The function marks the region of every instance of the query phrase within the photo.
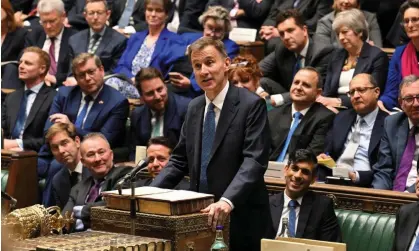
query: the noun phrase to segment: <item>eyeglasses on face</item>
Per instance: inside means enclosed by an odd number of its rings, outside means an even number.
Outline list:
[[[347,92],[347,94],[349,97],[353,97],[355,94],[355,92],[357,92],[361,95],[366,93],[367,91],[371,89],[375,89],[377,87],[362,87],[364,88],[359,88],[353,89]]]
[[[417,24],[419,21],[419,17],[412,17],[410,18],[406,18],[402,20],[401,25],[407,26],[410,23],[408,22],[412,22],[413,25]]]
[[[419,95],[415,95],[413,96],[407,96],[402,98],[403,102],[404,102],[408,105],[412,105],[412,103],[413,105],[415,98],[418,103],[419,101]]]

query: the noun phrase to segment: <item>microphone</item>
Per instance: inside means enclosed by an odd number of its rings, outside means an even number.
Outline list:
[[[137,163],[136,167],[128,173],[121,179],[117,182],[116,187],[120,187],[127,181],[135,177],[138,172],[142,169],[146,167],[148,164],[149,160],[150,159],[146,158]]]
[[[8,194],[2,191],[1,192],[1,197],[12,202],[10,202],[11,204],[12,209],[17,203],[17,200]]]

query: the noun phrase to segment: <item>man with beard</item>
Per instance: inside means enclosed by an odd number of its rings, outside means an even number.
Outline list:
[[[317,160],[312,151],[305,149],[298,149],[290,157],[288,163],[284,168],[286,185],[285,191],[274,195],[270,197],[270,204],[272,219],[272,225],[269,225],[271,235],[270,238],[274,238],[279,235],[283,235],[283,219],[288,217],[288,232],[284,236],[334,242],[341,242],[341,231],[334,211],[333,200],[325,196],[317,194],[308,190],[310,185],[316,180],[316,172]]]
[[[391,190],[405,192],[403,191],[415,192],[415,182],[418,175],[417,168],[417,162],[419,155],[418,147],[419,143],[419,138],[417,126],[419,125],[419,76],[411,75],[404,78],[399,87],[399,103],[403,111],[399,113],[390,116],[385,119],[384,126],[384,132],[381,140],[379,152],[378,161],[374,166],[374,175],[372,184],[374,188]]]
[[[135,77],[135,82],[144,105],[135,108],[131,116],[131,130],[133,142],[132,146],[130,159],[133,160],[135,155],[135,146],[146,146],[150,138],[161,136],[167,137],[171,144],[174,145],[178,142],[181,128],[184,121],[187,109],[190,99],[175,94],[168,91],[161,73],[155,68],[149,67],[140,70]]]
[[[373,173],[371,168],[378,160],[378,151],[383,131],[384,120],[388,114],[378,108],[377,103],[380,94],[380,90],[374,78],[369,74],[362,73],[357,75],[351,80],[348,94],[352,103],[353,109],[346,110],[341,112],[335,117],[333,125],[328,134],[326,140],[326,147],[324,152],[329,154],[322,153],[318,157],[324,159],[331,158],[337,161],[337,166],[348,167],[349,176],[355,185],[359,186],[370,187],[371,185]],[[332,170],[320,166],[320,170],[325,171],[327,175],[332,175]]]
[[[291,102],[272,110],[268,114],[269,124],[271,129],[272,141],[270,159],[271,161],[286,162],[288,154],[293,152],[297,149],[309,149],[316,154],[323,152],[325,141],[325,137],[333,121],[335,114],[321,104],[316,102],[316,99],[321,92],[321,77],[318,71],[312,67],[305,67],[298,71],[293,80],[290,91]]]

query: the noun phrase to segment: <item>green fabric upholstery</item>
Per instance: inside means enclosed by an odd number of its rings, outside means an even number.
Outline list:
[[[4,192],[5,192],[8,178],[8,172],[9,174],[8,170],[1,170],[1,191]]]
[[[338,218],[338,221],[342,231],[343,242],[347,244],[347,251],[390,251],[393,243],[395,222],[396,218],[395,215],[386,214],[370,213],[360,211],[342,210],[336,209],[335,211]]]

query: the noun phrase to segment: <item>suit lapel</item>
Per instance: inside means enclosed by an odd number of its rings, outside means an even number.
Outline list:
[[[95,53],[96,55],[100,55],[102,51],[104,51],[107,45],[111,42],[112,38],[111,29],[109,27],[105,26],[105,32],[97,49]]]
[[[80,36],[82,41],[81,41],[80,45],[81,44],[85,47],[83,48],[82,49],[83,52],[87,52],[89,48],[90,38],[90,29],[87,29],[87,33],[86,31],[85,36]]]
[[[332,72],[335,74],[332,74],[332,78],[331,82],[333,86],[330,87],[331,90],[336,90],[336,94],[337,94],[337,90],[339,85],[339,81],[343,66],[348,54],[346,51],[347,50],[342,49],[339,54],[339,55],[332,63]]]
[[[89,193],[90,189],[92,186],[93,181],[93,177],[89,177],[89,178],[85,180],[82,184],[83,189],[80,189],[79,198],[82,205],[85,205],[85,202]]]
[[[409,215],[407,218],[408,219],[404,233],[406,233],[409,235],[406,235],[400,236],[405,239],[400,241],[402,242],[399,243],[406,243],[405,250],[407,251],[412,241],[418,225],[419,221],[419,202],[416,202],[416,209],[409,212],[408,211]]]
[[[367,69],[369,62],[368,57],[369,59],[369,52],[370,46],[369,44],[364,42],[364,44],[361,50],[359,58],[357,63],[355,69],[353,76],[354,76],[360,73],[367,72],[368,69]]]
[[[43,48],[44,44],[46,40],[46,35],[44,31],[42,29],[41,34],[38,39],[37,44],[38,47]]]
[[[190,119],[192,120],[191,124],[192,128],[188,131],[195,133],[192,137],[191,141],[194,142],[194,153],[193,157],[194,159],[193,163],[197,164],[193,170],[191,170],[196,172],[196,177],[199,177],[200,173],[201,153],[202,141],[203,119],[204,118],[205,104],[206,104],[205,99],[203,95],[202,95],[198,98],[200,98],[199,102],[195,107],[194,111],[191,113],[191,117]],[[190,135],[185,135],[188,136]]]
[[[102,110],[105,105],[105,103],[103,103],[112,99],[108,97],[106,90],[107,86],[105,85],[103,85],[103,87],[96,99],[95,99],[93,104],[90,110],[83,126],[83,128],[91,128],[97,117]]]
[[[382,133],[383,132],[384,120],[386,116],[385,112],[384,112],[379,109],[372,131],[371,136],[370,142],[368,150],[369,157],[379,143],[381,139]]]
[[[15,126],[18,114],[20,109],[21,101],[23,97],[24,93],[24,89],[22,88],[18,90],[17,89],[16,94],[17,94],[15,99],[10,99],[11,105],[10,103],[10,108],[14,108],[13,109],[9,109],[10,113],[10,134],[12,134],[12,132]],[[5,112],[4,110],[3,112]]]
[[[72,91],[72,93],[74,93],[70,98],[68,104],[68,116],[71,122],[72,121],[74,123],[76,122],[78,111],[80,107],[82,95],[80,87],[75,87]]]
[[[301,205],[299,214],[298,223],[296,231],[296,238],[302,238],[308,221],[310,217],[311,212],[313,203],[313,197],[311,192],[307,192],[304,196],[302,201],[302,205]]]
[[[284,202],[284,192],[282,192],[276,195],[274,202],[273,200],[271,204],[272,211],[271,215],[272,217],[273,227],[275,231],[275,237],[278,232],[279,225],[282,215],[283,208]]]
[[[312,39],[309,39],[309,44],[306,55],[305,60],[305,66],[310,65],[311,65],[310,63],[312,59],[312,58],[314,43]],[[303,2],[305,2],[304,0]]]
[[[339,156],[343,153],[345,144],[352,127],[354,124],[356,120],[357,115],[355,111],[356,110],[351,109],[347,116],[343,117],[342,116],[342,121],[347,121],[347,123],[340,123],[338,128],[336,129],[336,133],[333,133],[333,140],[334,144],[336,147],[336,155]]]
[[[164,131],[164,135],[167,135],[168,131],[172,124],[173,119],[174,119],[177,107],[174,98],[170,93],[168,96],[168,104],[167,108],[168,108],[164,113],[164,125],[163,129]]]
[[[68,48],[69,45],[68,42],[70,35],[70,31],[66,28],[64,28],[63,35],[62,35],[60,47],[59,56],[57,63],[57,72],[61,72],[63,71],[58,69],[65,66],[64,62],[67,58]]]
[[[274,141],[278,142],[277,147],[274,151],[274,156],[279,156],[282,150],[285,141],[288,135],[291,125],[292,121],[291,108],[291,103],[288,103],[282,110],[282,112],[278,113],[273,120],[274,121],[279,121],[281,122],[277,124],[279,125],[275,127],[276,135],[280,135],[277,137],[279,138]],[[277,108],[280,109],[282,108]]]
[[[403,153],[407,143],[409,130],[409,125],[407,116],[404,116],[404,118],[400,127],[398,131],[397,132],[397,143],[396,162],[396,173],[398,169],[400,164]]]
[[[238,110],[237,106],[239,102],[238,89],[232,85],[230,85],[226,97],[224,101],[223,106],[216,129],[216,133],[210,156],[210,160],[216,151],[218,147],[223,139],[232,121],[233,121]]]
[[[25,129],[27,128],[36,116],[36,115],[38,112],[38,111],[43,104],[47,94],[48,90],[47,88],[48,88],[44,83],[43,85],[36,96],[36,97],[28,115],[27,119],[25,123]]]
[[[156,43],[155,47],[150,63],[151,66],[152,64],[152,63],[160,53],[161,52],[162,52],[167,42],[168,38],[169,31],[165,28],[164,28],[161,33]]]

